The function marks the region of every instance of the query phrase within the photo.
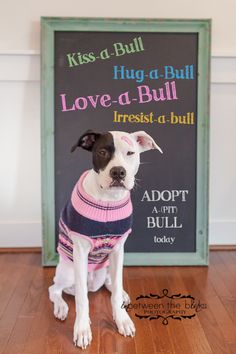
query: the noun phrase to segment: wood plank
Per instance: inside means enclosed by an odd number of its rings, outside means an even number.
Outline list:
[[[190,346],[192,353],[201,353],[203,354],[212,353],[212,351],[207,338],[205,334],[198,316],[191,319],[183,319],[181,320],[184,332],[187,338],[188,339],[184,341]],[[171,269],[171,273],[169,279],[170,287],[171,285],[172,294],[176,294],[180,293],[183,295],[192,295],[190,289],[186,286],[186,282],[183,279],[182,275],[189,268],[187,267],[182,268],[174,267]],[[198,275],[202,268],[192,268]],[[173,333],[174,336],[174,330]]]
[[[132,353],[155,353],[155,348],[153,332],[152,333],[150,321],[141,320],[134,316],[134,311],[129,311],[129,314],[135,325],[136,329],[136,334],[134,338],[135,347],[135,351]],[[147,286],[143,281],[147,275],[147,267],[127,267],[126,270],[127,277],[125,277],[127,280],[127,286],[126,288],[131,298],[131,302],[134,303],[136,302],[136,297],[144,293],[150,289],[145,288]],[[122,352],[123,353],[127,353],[125,345]],[[140,274],[142,274],[142,281],[140,281]]]
[[[20,254],[16,258],[15,255],[10,254],[8,255],[1,254],[0,257],[0,264],[1,268],[0,277],[0,317],[2,317],[3,313],[15,290],[17,283],[21,277],[22,275],[22,268],[21,263],[25,260],[24,256]]]
[[[36,354],[49,353],[50,347],[51,346],[52,353],[60,353],[61,345],[61,338],[63,338],[58,330],[58,326],[61,323],[54,318],[53,313],[52,307],[48,297],[48,287],[51,282],[55,269],[46,268],[48,269],[42,269],[43,275],[43,282],[42,282],[39,290],[41,294],[35,315],[33,319],[26,343],[25,344],[23,354]],[[53,318],[54,322],[53,331],[50,327],[50,324]],[[65,325],[65,323],[62,323],[62,326]]]
[[[212,287],[209,288],[206,284],[207,280],[207,276],[208,270],[206,269],[201,269],[201,271],[195,276],[189,272],[189,275],[183,274],[184,281],[188,283],[187,287],[190,293],[195,297],[196,301],[201,301],[201,303],[206,303],[208,307],[206,310],[200,311],[197,315],[209,344],[214,354],[228,353],[228,348],[225,344],[222,332],[215,318],[215,315],[209,307],[209,302],[211,298],[215,296]],[[208,294],[205,298],[204,293],[208,290]],[[196,285],[194,281],[194,280],[196,280]],[[200,287],[197,286],[200,285]]]
[[[228,252],[222,252],[218,254],[218,261],[220,264],[217,269],[218,273],[220,273],[223,281],[227,289],[231,296],[229,297],[223,297],[220,288],[218,293],[221,295],[222,302],[228,313],[234,323],[235,327],[236,325],[236,252],[232,252],[230,251]]]
[[[176,354],[179,353],[179,354],[186,353],[194,353],[191,346],[190,341],[189,335],[185,328],[184,323],[184,321],[189,321],[187,320],[182,320],[180,321],[171,319],[168,324],[175,351]],[[185,286],[182,281],[181,283],[178,278],[179,276],[179,272],[177,272],[183,268],[179,268],[181,269],[175,267],[174,269],[172,267],[168,269],[169,273],[168,274],[167,283],[166,287],[170,296],[174,294],[179,294],[177,293],[186,294],[186,290]],[[175,272],[176,273],[173,273],[173,269]],[[176,275],[178,275],[177,279]],[[165,276],[164,273],[163,276]]]
[[[154,336],[154,340],[155,348],[157,352],[161,352],[165,351],[168,353],[174,352],[174,345],[171,337],[169,325],[163,325],[162,320],[160,319],[158,320],[152,320],[150,323],[152,332]],[[149,277],[149,285],[147,282],[146,289],[146,294],[150,293],[153,294],[162,294],[162,289],[167,288],[168,282],[168,268],[166,268],[165,275],[163,272],[166,267],[156,267],[158,268],[148,267],[147,270],[145,280]],[[159,303],[163,303],[163,300],[159,300]],[[154,304],[153,300],[150,302]],[[158,333],[158,335],[154,334]]]
[[[225,339],[224,335],[229,330],[224,329],[221,322],[221,315],[226,316],[226,320],[225,324],[228,328],[228,321],[232,322],[231,321],[224,308],[222,310],[222,305],[210,281],[207,268],[200,268],[200,271],[198,271],[194,268],[188,268],[184,273],[183,278],[187,288],[192,294],[195,298],[197,302],[199,300],[203,303],[207,303],[207,309],[199,312],[197,316],[204,330],[206,336],[214,354],[217,353],[229,353],[229,348]],[[220,308],[221,312],[218,311]]]
[[[147,321],[150,326],[151,331],[150,335],[152,336],[155,347],[155,352],[176,353],[181,353],[181,354],[185,352],[192,353],[191,348],[188,343],[187,335],[186,335],[182,324],[177,321],[170,322],[167,326],[163,325],[161,319],[150,321],[144,319],[140,321]],[[141,270],[142,276],[143,291],[142,294],[145,295],[150,293],[155,294],[162,294],[162,289],[170,287],[169,286],[168,278],[172,271],[172,268],[166,267],[146,267]],[[141,294],[140,288],[138,296]]]
[[[0,270],[1,268],[0,277],[0,319],[11,297],[16,285],[16,283],[20,275],[19,270],[20,269],[15,269],[15,264],[11,261],[14,261],[14,257],[11,255],[10,257],[6,255],[2,254],[0,256]],[[11,274],[11,281],[9,281],[9,274]]]
[[[17,316],[17,319],[12,331],[11,336],[6,347],[5,352],[8,353],[23,353],[24,349],[31,327],[33,320],[37,313],[39,307],[40,299],[44,290],[43,284],[44,284],[43,270],[40,265],[41,261],[40,256],[38,255],[34,257],[35,261],[36,272],[29,287],[27,295],[23,304]]]
[[[146,320],[143,321],[149,321],[154,344],[156,352],[161,352],[165,351],[167,353],[171,353],[174,351],[174,347],[168,326],[163,325],[161,320],[151,320],[153,321]],[[158,294],[157,287],[158,284],[159,293],[162,288],[166,288],[168,275],[166,273],[164,278],[162,274],[164,268],[160,267],[156,268],[149,267],[145,268],[144,289],[144,294]],[[149,301],[146,303],[154,303],[153,301]],[[157,278],[157,273],[158,275],[158,281]],[[167,271],[168,273],[168,268]]]
[[[27,295],[28,289],[33,278],[37,268],[33,267],[35,260],[35,256],[31,254],[27,254],[23,255],[17,255],[13,260],[11,256],[9,259],[12,264],[14,264],[14,268],[13,272],[17,272],[17,281],[15,282],[15,286],[10,298],[6,306],[3,311],[1,318],[0,327],[0,344],[3,352],[7,345],[8,341],[10,341],[12,331],[15,325],[17,318],[18,314],[20,311]],[[11,275],[14,273],[8,273],[9,279],[11,279]]]
[[[228,313],[235,326],[236,324],[236,292],[235,281],[232,280],[231,272],[227,268],[225,263],[224,265],[224,260],[222,260],[219,253],[212,253],[210,257],[211,261],[211,266],[209,270],[210,280],[217,294]]]

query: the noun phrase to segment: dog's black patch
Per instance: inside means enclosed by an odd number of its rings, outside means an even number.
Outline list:
[[[115,150],[114,141],[113,137],[111,133],[107,132],[108,133],[101,134],[99,138],[95,141],[92,151],[93,155],[93,165],[94,169],[98,174],[100,170],[104,170],[112,158],[113,158]]]
[[[115,150],[114,141],[112,134],[108,132],[104,133],[98,133],[91,131],[93,130],[89,130],[83,134],[79,139],[75,145],[70,149],[72,153],[78,146],[88,151],[92,151],[93,157],[93,168],[98,174],[100,170],[104,170],[107,165],[114,155]]]

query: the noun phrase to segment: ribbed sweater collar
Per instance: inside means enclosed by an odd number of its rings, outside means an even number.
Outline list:
[[[128,192],[127,196],[124,198],[118,201],[99,201],[94,198],[90,195],[84,190],[83,183],[85,178],[89,172],[89,170],[83,173],[80,178],[77,184],[77,192],[79,197],[82,201],[86,202],[90,205],[95,207],[96,208],[109,209],[113,209],[112,210],[121,208],[125,205],[130,201],[130,192]]]
[[[89,219],[98,221],[103,222],[117,221],[129,217],[132,213],[132,205],[130,195],[130,191],[126,197],[118,201],[99,201],[94,198],[85,191],[83,187],[83,182],[85,178],[89,171],[85,171],[82,175],[76,185],[72,193],[71,200],[73,206],[76,211],[81,215]]]

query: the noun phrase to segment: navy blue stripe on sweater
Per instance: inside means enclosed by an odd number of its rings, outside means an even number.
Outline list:
[[[70,201],[69,201],[62,212],[61,216],[62,220],[67,227],[72,231],[94,238],[101,236],[117,236],[125,234],[132,226],[132,214],[128,217],[123,219],[111,222],[101,222],[90,219],[83,216],[77,212]]]

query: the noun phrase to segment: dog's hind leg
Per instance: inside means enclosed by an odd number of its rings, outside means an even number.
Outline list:
[[[72,287],[74,284],[74,273],[73,264],[68,263],[70,262],[64,261],[61,257],[59,264],[57,265],[56,272],[54,279],[54,283],[53,285],[49,287],[49,296],[50,300],[54,303],[54,316],[62,321],[66,319],[68,312],[69,309],[67,304],[62,297],[62,292],[64,289]]]
[[[104,284],[107,289],[111,292],[112,290],[111,277],[109,271],[109,266],[107,269],[106,279],[105,280],[105,284]],[[123,289],[122,296],[123,301],[126,306],[130,304],[131,302],[130,298],[127,292]]]

